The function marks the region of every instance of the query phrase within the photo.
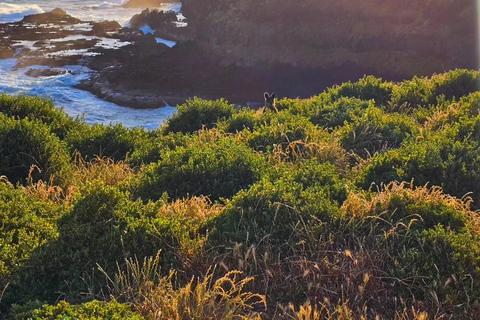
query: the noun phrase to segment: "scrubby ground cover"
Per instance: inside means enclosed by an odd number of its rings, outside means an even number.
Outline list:
[[[480,222],[478,214],[480,195],[480,71],[457,70],[444,74],[396,83],[386,82],[370,76],[329,89],[307,100],[284,99],[277,102],[278,114],[234,107],[223,100],[207,101],[196,98],[179,107],[178,113],[158,130],[127,129],[120,125],[88,125],[80,119],[71,119],[49,101],[34,98],[1,96],[0,101],[0,318],[11,319],[282,319],[475,319],[480,313]]]

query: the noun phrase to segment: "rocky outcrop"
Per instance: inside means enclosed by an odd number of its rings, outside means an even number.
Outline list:
[[[15,53],[15,49],[11,46],[7,45],[3,45],[5,46],[0,46],[0,59],[6,59],[11,58],[13,57]]]
[[[146,9],[138,14],[133,16],[130,21],[130,26],[133,28],[140,28],[143,26],[148,25],[151,29],[156,30],[170,30],[175,28],[175,22],[177,22],[177,16],[175,12],[171,11],[164,11],[156,9]]]
[[[349,0],[266,0],[262,1],[236,0],[227,1],[219,0],[184,0],[182,10],[195,34],[195,39],[209,46],[224,65],[254,66],[279,63],[300,67],[325,68],[346,63],[354,63],[361,67],[375,70],[379,73],[430,74],[454,68],[476,68],[478,63],[478,47],[476,2],[472,0],[446,1],[434,0],[406,0],[401,3],[391,0],[373,0],[365,2],[353,2]]]
[[[113,32],[117,32],[122,28],[120,24],[116,21],[101,21],[103,22],[99,22],[93,23],[92,28],[92,34],[99,36],[103,36],[108,33]]]
[[[25,74],[28,76],[37,78],[38,77],[48,77],[62,75],[67,73],[68,71],[64,69],[42,69],[30,68]]]
[[[76,24],[82,21],[69,15],[62,9],[57,8],[47,13],[36,14],[25,16],[22,22],[26,23],[43,24],[58,24],[62,25],[67,24]]]

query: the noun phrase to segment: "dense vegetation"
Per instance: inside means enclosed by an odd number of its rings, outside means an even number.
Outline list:
[[[88,125],[81,119],[70,118],[48,101],[33,98],[0,96],[0,318],[11,319],[304,319],[472,319],[480,313],[480,221],[476,209],[480,209],[480,71],[456,70],[445,74],[393,83],[369,76],[331,88],[309,99],[284,99],[277,102],[278,113],[234,107],[223,100],[207,101],[196,98],[179,107],[177,114],[158,130],[127,129],[120,125]]]

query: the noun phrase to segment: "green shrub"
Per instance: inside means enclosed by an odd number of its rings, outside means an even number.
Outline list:
[[[56,108],[54,104],[50,100],[44,99],[21,96],[15,97],[2,94],[0,98],[0,113],[2,113],[9,117],[13,117],[16,119],[27,119],[39,121],[50,127],[51,131],[63,139],[68,131],[77,127],[80,123],[71,118],[62,110]]]
[[[335,128],[341,126],[346,122],[351,122],[355,116],[360,116],[368,107],[374,107],[374,103],[373,100],[369,101],[365,101],[354,98],[340,98],[334,101],[325,101],[320,95],[307,100],[300,100],[295,106],[290,109],[292,113],[301,115],[309,118],[312,123],[327,128]]]
[[[114,274],[117,270],[117,263],[121,264],[128,258],[139,258],[154,256],[161,250],[161,261],[166,271],[179,266],[177,250],[194,242],[201,236],[201,230],[211,215],[216,215],[216,208],[210,209],[209,202],[194,199],[179,203],[167,204],[166,199],[145,204],[141,200],[131,201],[129,193],[98,181],[88,184],[82,189],[70,212],[58,221],[58,236],[55,241],[48,242],[36,250],[20,274],[17,293],[19,303],[35,299],[52,303],[61,295],[69,301],[82,301],[82,293],[88,292],[94,295],[105,289],[104,275],[98,271],[98,265],[109,274]]]
[[[313,220],[319,220],[325,223],[333,223],[338,217],[338,206],[346,199],[347,193],[345,184],[335,171],[334,166],[328,163],[320,164],[314,159],[301,164],[286,164],[278,170],[277,174],[263,179],[252,186],[247,190],[242,190],[228,203],[226,208],[223,212],[214,222],[215,229],[210,236],[211,241],[216,245],[226,245],[237,242],[249,245],[256,244],[263,241],[278,246],[285,244],[291,240],[298,241],[294,231]]]
[[[265,165],[263,159],[252,150],[236,139],[227,137],[221,137],[214,141],[202,141],[198,140],[194,143],[187,146],[179,147],[162,155],[162,160],[146,167],[137,179],[137,194],[144,199],[158,199],[166,192],[171,198],[179,198],[202,195],[207,196],[214,200],[224,197],[231,197],[240,190],[248,187],[258,179]]]
[[[129,305],[119,303],[115,301],[108,302],[94,301],[78,305],[71,305],[65,301],[61,301],[56,305],[45,305],[33,310],[27,310],[31,307],[30,305],[22,306],[15,306],[12,313],[12,319],[17,320],[23,320],[27,319],[40,320],[74,319],[93,320],[103,319],[116,320],[124,319],[141,320],[145,319],[141,315],[134,311],[133,307]]]
[[[416,185],[423,185],[427,184],[441,186],[447,193],[458,197],[462,197],[471,192],[475,201],[480,201],[480,190],[479,186],[480,176],[478,169],[480,162],[480,152],[478,143],[467,139],[459,141],[455,139],[458,129],[456,130],[447,130],[423,140],[409,143],[396,150],[392,150],[382,155],[376,155],[363,170],[358,181],[362,187],[367,188],[373,183],[379,184],[394,181],[409,181],[414,180]]]
[[[233,115],[234,113],[234,106],[229,104],[223,99],[212,101],[203,100],[195,97],[193,100],[189,100],[184,104],[179,106],[177,111],[168,121],[165,128],[166,133],[173,132],[192,133],[199,130],[204,126],[208,129],[213,128],[216,123]]]
[[[479,90],[480,86],[480,72],[476,71],[462,70],[458,69],[442,74],[433,76],[430,78],[421,78],[415,77],[409,81],[405,81],[396,85],[393,89],[392,96],[392,103],[397,105],[408,104],[413,106],[434,105],[438,103],[438,99],[444,99],[451,100],[456,98],[457,100],[464,96]]]
[[[344,83],[341,85],[328,90],[328,93],[337,99],[340,97],[351,97],[366,101],[370,100],[374,100],[377,105],[385,106],[391,98],[392,91],[394,86],[392,82],[384,82],[381,78],[377,78],[373,76],[365,76],[354,83],[350,82]]]
[[[244,109],[234,114],[226,120],[219,123],[218,126],[219,129],[227,133],[232,133],[234,134],[238,132],[242,131],[246,129],[251,131],[255,127],[256,119],[253,111],[248,109]]]
[[[28,177],[31,166],[35,165],[37,168],[33,170],[31,176],[34,181],[41,180],[48,181],[53,178],[54,183],[61,184],[65,182],[71,170],[70,159],[65,144],[58,139],[50,130],[47,126],[39,122],[28,121],[27,119],[17,120],[12,119],[0,114],[0,175],[4,175],[13,183],[21,182],[25,183]]]
[[[479,239],[479,226],[476,215],[461,201],[443,193],[437,188],[415,188],[402,184],[392,184],[374,195],[362,194],[351,194],[344,206],[348,217],[348,224],[351,231],[349,236],[362,243],[367,247],[372,245],[381,250],[377,253],[386,256],[385,263],[381,268],[387,275],[384,281],[396,287],[396,293],[401,296],[413,294],[421,300],[435,291],[438,306],[442,305],[448,307],[466,300],[468,296],[479,298],[477,283],[480,270]],[[452,279],[456,284],[447,285]],[[402,279],[400,282],[394,279]]]
[[[351,151],[364,158],[370,155],[390,149],[398,148],[405,139],[414,137],[419,130],[415,121],[405,115],[396,113],[386,114],[378,108],[368,108],[360,117],[356,117],[351,123],[347,123],[336,131],[339,136],[341,144],[347,151]]]
[[[56,221],[63,215],[65,210],[59,206],[49,201],[41,201],[28,194],[23,190],[3,181],[0,181],[0,219],[1,223],[0,236],[0,288],[4,288],[7,282],[11,282],[15,274],[29,258],[33,251],[47,242],[57,237],[57,232]]]
[[[137,145],[148,143],[149,133],[141,129],[129,129],[124,127],[120,124],[106,126],[96,124],[92,126],[86,125],[69,132],[66,137],[66,141],[70,146],[71,150],[80,152],[84,159],[90,160],[98,156],[105,156],[117,160],[124,160],[128,153],[132,152]]]
[[[154,206],[145,206],[140,202],[130,202],[127,194],[114,187],[106,186],[96,181],[82,190],[70,213],[65,215],[58,223],[58,238],[43,245],[32,256],[27,268],[23,270],[19,287],[25,291],[25,296],[22,301],[34,299],[51,302],[55,301],[61,292],[71,299],[78,299],[80,292],[88,292],[88,284],[85,277],[91,277],[97,284],[102,283],[100,275],[96,273],[97,263],[106,270],[112,271],[116,269],[116,262],[135,254],[139,257],[153,255],[160,249],[160,245],[153,238],[148,236],[144,225],[138,222],[145,217],[154,215]]]
[[[252,132],[246,132],[244,135],[250,146],[254,149],[265,153],[271,151],[275,145],[280,145],[284,149],[292,142],[298,141],[305,142],[309,142],[316,141],[316,138],[322,135],[322,131],[318,129],[305,117],[291,114],[286,111],[275,114],[270,113],[263,115]]]
[[[128,164],[135,166],[139,166],[152,163],[153,162],[157,162],[162,159],[162,154],[168,151],[173,150],[177,147],[186,145],[193,138],[189,135],[178,133],[170,133],[163,135],[163,134],[143,140],[135,146],[134,150],[130,154],[127,160]]]

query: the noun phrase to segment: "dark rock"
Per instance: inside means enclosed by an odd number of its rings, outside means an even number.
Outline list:
[[[28,76],[33,77],[48,77],[62,75],[67,73],[68,71],[64,69],[37,69],[33,68],[28,70],[25,74]]]
[[[154,30],[163,30],[168,29],[175,28],[175,24],[173,23],[177,21],[177,14],[173,11],[164,11],[156,9],[145,9],[145,10],[131,18],[130,22],[131,28],[140,28],[143,26],[147,25]]]
[[[36,14],[25,16],[22,22],[26,23],[43,24],[76,24],[82,22],[82,21],[71,16],[67,14],[64,10],[58,8],[46,13]]]
[[[6,59],[11,58],[13,57],[15,53],[15,49],[13,47],[9,46],[0,46],[0,59]]]
[[[92,34],[101,36],[102,35],[109,32],[117,32],[122,28],[120,24],[116,21],[101,21],[103,22],[93,23],[92,32]]]
[[[86,49],[90,49],[94,47],[98,42],[100,40],[96,39],[92,39],[90,40],[84,39],[77,39],[79,40],[64,41],[60,41],[52,43],[51,44],[52,47],[47,50],[45,50],[49,53],[61,51],[72,50]]]
[[[127,8],[138,8],[157,7],[161,7],[162,4],[168,2],[177,2],[174,0],[131,0],[122,7]]]

